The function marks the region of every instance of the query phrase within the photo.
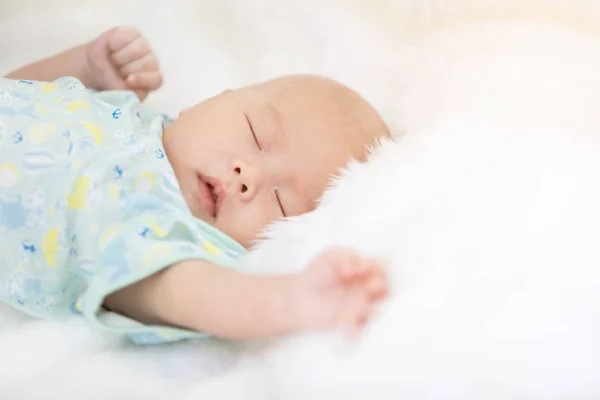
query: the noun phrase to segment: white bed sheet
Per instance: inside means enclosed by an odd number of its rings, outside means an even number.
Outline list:
[[[140,349],[114,337],[95,332],[81,321],[55,322],[33,320],[0,305],[0,399],[64,398],[113,399],[231,398],[239,399],[406,398],[591,398],[599,396],[600,285],[598,281],[599,194],[594,185],[600,174],[597,95],[600,91],[600,15],[597,2],[548,0],[446,1],[219,1],[64,1],[4,0],[0,5],[0,73],[89,38],[115,24],[138,24],[157,47],[166,76],[165,88],[149,100],[152,105],[175,115],[177,111],[219,91],[285,73],[310,72],[328,74],[356,88],[380,109],[396,133],[407,133],[399,144],[388,144],[370,165],[354,168],[327,197],[322,209],[285,226],[275,227],[264,247],[247,258],[245,269],[267,272],[280,268],[299,269],[308,259],[329,244],[348,245],[389,260],[394,293],[359,346],[347,346],[334,337],[304,336],[280,343],[270,350],[252,352],[240,345],[213,341]]]

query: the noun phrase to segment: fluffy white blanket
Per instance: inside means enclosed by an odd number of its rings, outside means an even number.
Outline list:
[[[600,121],[598,110],[600,87],[600,11],[595,1],[523,0],[473,1],[288,1],[155,1],[49,2],[5,0],[0,7],[0,73],[27,61],[71,45],[119,22],[140,25],[155,43],[167,75],[165,90],[151,99],[154,105],[172,112],[223,89],[284,72],[324,72],[356,88],[380,108],[397,133],[405,132],[397,143],[385,143],[366,165],[352,165],[315,212],[271,228],[268,239],[244,261],[244,269],[269,273],[301,268],[311,257],[330,245],[348,246],[388,261],[394,291],[358,344],[347,344],[335,335],[303,335],[258,348],[213,340],[150,348],[136,348],[120,339],[93,331],[83,321],[56,322],[36,321],[0,305],[0,399],[62,399],[228,399],[499,398],[600,398],[600,245]]]

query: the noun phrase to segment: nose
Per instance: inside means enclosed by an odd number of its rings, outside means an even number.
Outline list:
[[[234,182],[234,190],[242,201],[251,201],[256,195],[260,188],[261,180],[260,174],[258,168],[252,166],[243,162],[239,161],[233,164]]]

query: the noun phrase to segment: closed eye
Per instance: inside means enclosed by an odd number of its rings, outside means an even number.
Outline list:
[[[252,135],[257,146],[260,151],[262,151],[262,149],[259,142],[254,130],[251,122],[246,114],[244,114]]]
[[[276,189],[275,191],[275,195],[279,206],[282,214],[285,217],[287,217],[286,213],[284,209],[278,193]]]

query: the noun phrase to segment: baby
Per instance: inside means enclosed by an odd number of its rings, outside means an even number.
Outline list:
[[[238,259],[268,224],[275,220],[313,211],[329,180],[352,158],[364,161],[367,148],[389,133],[376,111],[355,92],[329,79],[312,76],[290,76],[223,93],[184,111],[173,121],[140,108],[138,102],[162,85],[162,74],[150,45],[135,28],[122,27],[109,30],[91,42],[22,68],[0,81],[0,300],[35,316],[50,318],[82,315],[98,327],[129,336],[135,343],[144,344],[167,342],[207,335],[229,338],[258,338],[311,329],[340,328],[357,335],[387,290],[385,276],[377,262],[343,249],[332,249],[320,255],[301,273],[261,276],[236,272]]]

